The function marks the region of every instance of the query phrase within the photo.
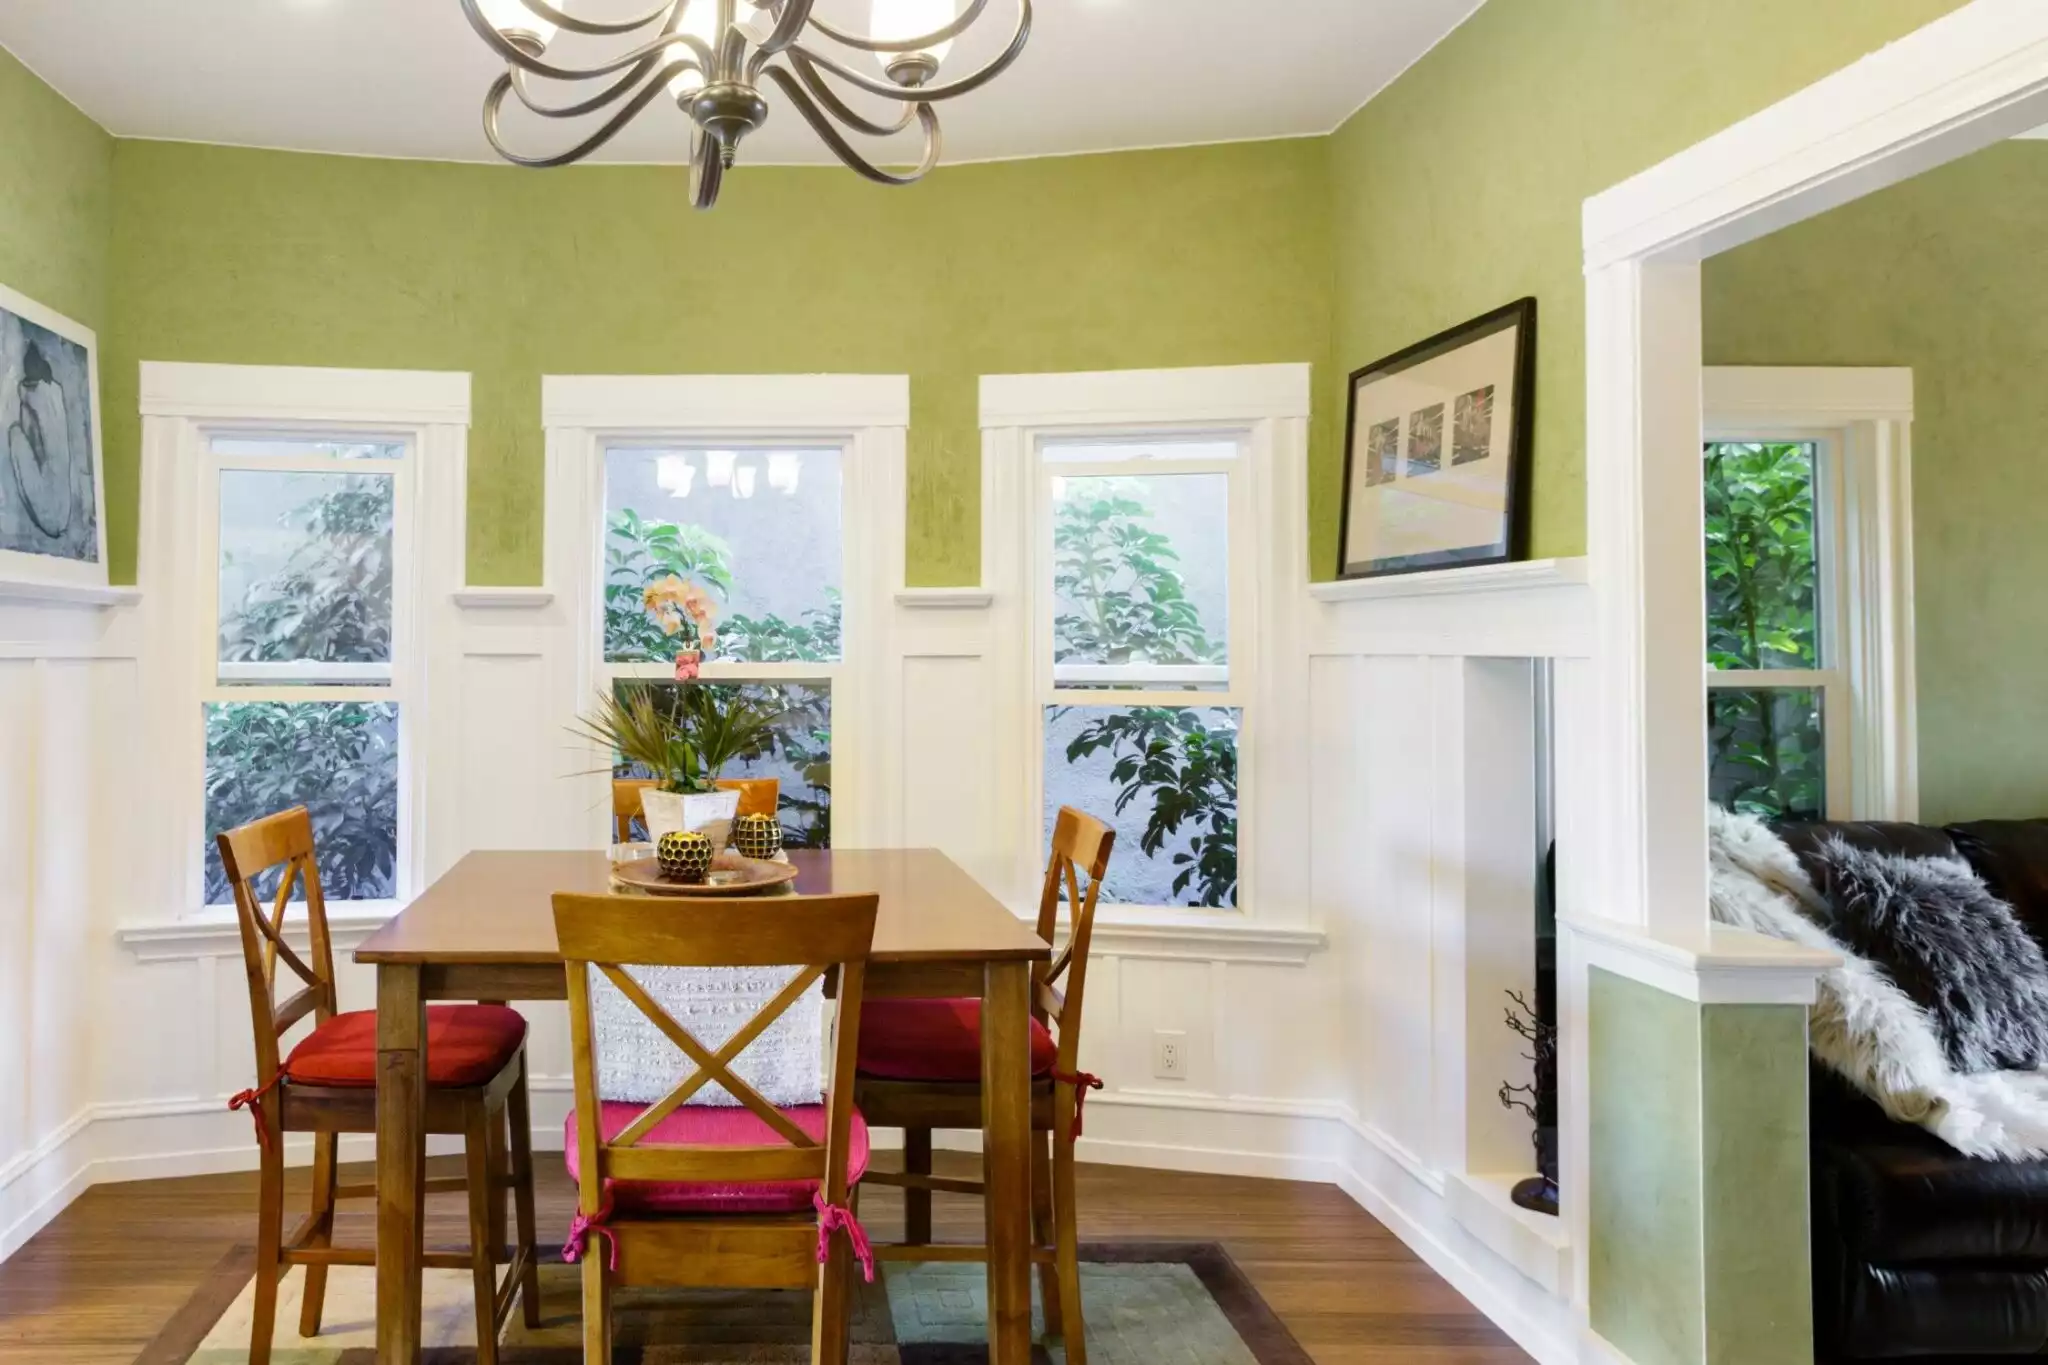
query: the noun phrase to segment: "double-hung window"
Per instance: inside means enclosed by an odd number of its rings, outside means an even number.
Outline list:
[[[137,730],[156,756],[138,772],[135,855],[141,880],[182,912],[231,903],[214,839],[219,832],[301,804],[310,812],[323,890],[330,905],[379,914],[417,894],[436,866],[427,842],[428,646],[454,632],[426,626],[436,602],[450,611],[460,581],[469,378],[466,374],[145,362],[140,371],[143,432],[139,573],[142,676],[148,680]]]
[[[677,704],[681,686],[716,689],[722,702],[758,708],[774,719],[769,739],[737,758],[723,777],[777,779],[785,843],[794,847],[829,847],[831,839],[833,693],[842,663],[845,447],[840,443],[739,445],[618,438],[602,445],[601,686],[616,692],[653,688],[665,708]],[[699,654],[697,682],[676,682],[678,653]]]
[[[411,575],[415,448],[408,436],[349,430],[259,431],[222,427],[201,430],[198,560],[211,569],[202,618],[203,831],[198,864],[203,904],[225,904],[231,896],[211,835],[301,803],[312,813],[324,893],[332,902],[393,901],[404,895],[410,847],[402,736],[413,697],[407,683],[415,639],[401,586]]]
[[[1042,817],[1047,835],[1059,806],[1075,806],[1115,825],[1119,839],[1103,898],[1140,906],[1236,908],[1239,902],[1239,751],[1247,732],[1249,587],[1245,577],[1252,535],[1246,432],[1158,431],[1109,434],[1038,434],[1031,455],[1036,488],[1035,676],[1042,751]]]
[[[1707,435],[1702,454],[1705,530],[1707,708],[1710,798],[1723,806],[1773,819],[1911,819],[1914,812],[1909,469],[1910,373],[1901,370],[1708,369],[1706,383]]]

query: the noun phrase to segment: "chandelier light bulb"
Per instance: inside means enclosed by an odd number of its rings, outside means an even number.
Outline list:
[[[544,49],[557,34],[559,26],[526,7],[522,0],[479,0],[479,6],[486,20],[502,35],[531,34]],[[555,8],[568,12],[567,0],[556,0]]]
[[[733,496],[738,499],[748,499],[755,495],[758,468],[750,462],[738,466],[734,473],[732,488]]]
[[[684,0],[683,18],[679,31],[698,38],[716,51],[718,0]],[[671,97],[681,101],[701,90],[706,82],[703,71],[687,69],[676,74],[667,84]],[[682,55],[688,49],[674,48],[671,55]]]
[[[769,487],[792,497],[797,491],[800,477],[801,461],[797,454],[785,452],[776,452],[768,455],[767,480]]]
[[[724,488],[729,486],[733,480],[737,458],[736,452],[715,450],[706,452],[706,478],[708,487]]]
[[[958,17],[957,0],[874,0],[870,36],[877,41],[893,43],[907,41],[935,32],[952,23]],[[934,65],[942,62],[954,43],[950,38],[916,50],[929,57]],[[881,57],[885,70],[898,54],[882,53]]]

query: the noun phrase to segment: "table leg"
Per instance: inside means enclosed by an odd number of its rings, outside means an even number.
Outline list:
[[[418,1365],[421,1339],[425,1088],[424,1045],[425,1021],[419,968],[415,965],[386,963],[378,968],[377,1173],[377,1359],[380,1365]]]
[[[985,1195],[990,1365],[1028,1365],[1031,1343],[1030,1238],[1030,1101],[1029,962],[990,962],[986,968],[982,1022]]]

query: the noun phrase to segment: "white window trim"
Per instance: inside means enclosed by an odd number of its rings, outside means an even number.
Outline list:
[[[1718,674],[1708,669],[1708,687],[1756,685],[1820,687],[1828,694],[1827,754],[1829,817],[1841,819],[1915,821],[1918,815],[1911,503],[1911,433],[1914,399],[1910,368],[1841,367],[1706,367],[1702,380],[1706,440],[1805,440],[1821,447],[1818,480],[1822,596],[1829,665],[1823,669]]]
[[[613,674],[664,674],[662,666],[609,666],[603,661],[601,608],[605,448],[620,439],[692,445],[786,443],[843,447],[842,658],[837,665],[707,665],[702,676],[814,678],[829,673],[833,688],[833,843],[846,847],[870,843],[882,824],[883,794],[877,788],[883,765],[888,637],[904,535],[909,382],[904,375],[763,375],[759,376],[544,376],[542,406],[547,438],[547,580],[565,609],[575,662],[574,681],[559,711],[566,729],[588,705],[602,679]],[[580,834],[583,847],[604,847],[611,839],[606,757],[583,745],[567,767],[600,769],[565,778],[585,787],[575,808],[589,812]]]
[[[1234,911],[1114,906],[1101,911],[1105,926],[1245,922],[1308,923],[1306,671],[1298,666],[1309,604],[1305,472],[1311,387],[1307,364],[988,377],[982,379],[984,588],[993,594],[990,628],[1000,771],[1019,775],[997,789],[997,828],[1004,834],[1006,878],[998,891],[1019,908],[1032,905],[1043,873],[1043,671],[1049,546],[1040,505],[1038,441],[1045,436],[1218,431],[1243,432],[1232,527],[1248,538],[1232,572],[1230,693],[1201,693],[1199,705],[1244,706],[1247,725],[1240,743],[1239,905]],[[1062,668],[1055,682],[1092,680]],[[1147,461],[1134,472],[1165,468]]]
[[[204,476],[215,465],[206,445],[210,431],[238,427],[273,435],[375,432],[405,439],[412,450],[398,495],[398,541],[406,564],[393,601],[396,667],[389,671],[388,694],[400,703],[400,815],[397,900],[353,903],[345,915],[386,916],[423,888],[439,860],[429,856],[428,771],[433,765],[428,685],[435,608],[462,582],[470,376],[466,373],[356,370],[144,362],[140,368],[143,433],[139,582],[144,587],[142,668],[151,752],[136,770],[147,832],[141,855],[167,914],[179,920],[217,919],[229,912],[199,903],[204,843],[202,701],[213,689],[214,645],[207,629],[217,597],[217,564],[206,561],[215,501]],[[365,700],[361,688],[293,687],[290,700]],[[249,700],[275,699],[275,690],[251,687]],[[365,473],[390,464],[364,460]],[[344,682],[339,673],[307,682]]]

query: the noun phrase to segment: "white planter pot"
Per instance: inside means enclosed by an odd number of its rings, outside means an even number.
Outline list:
[[[740,796],[738,791],[721,791],[699,794],[680,794],[648,789],[641,793],[642,809],[650,840],[657,843],[664,834],[684,830],[702,833],[711,841],[714,856],[724,851],[730,840]]]

